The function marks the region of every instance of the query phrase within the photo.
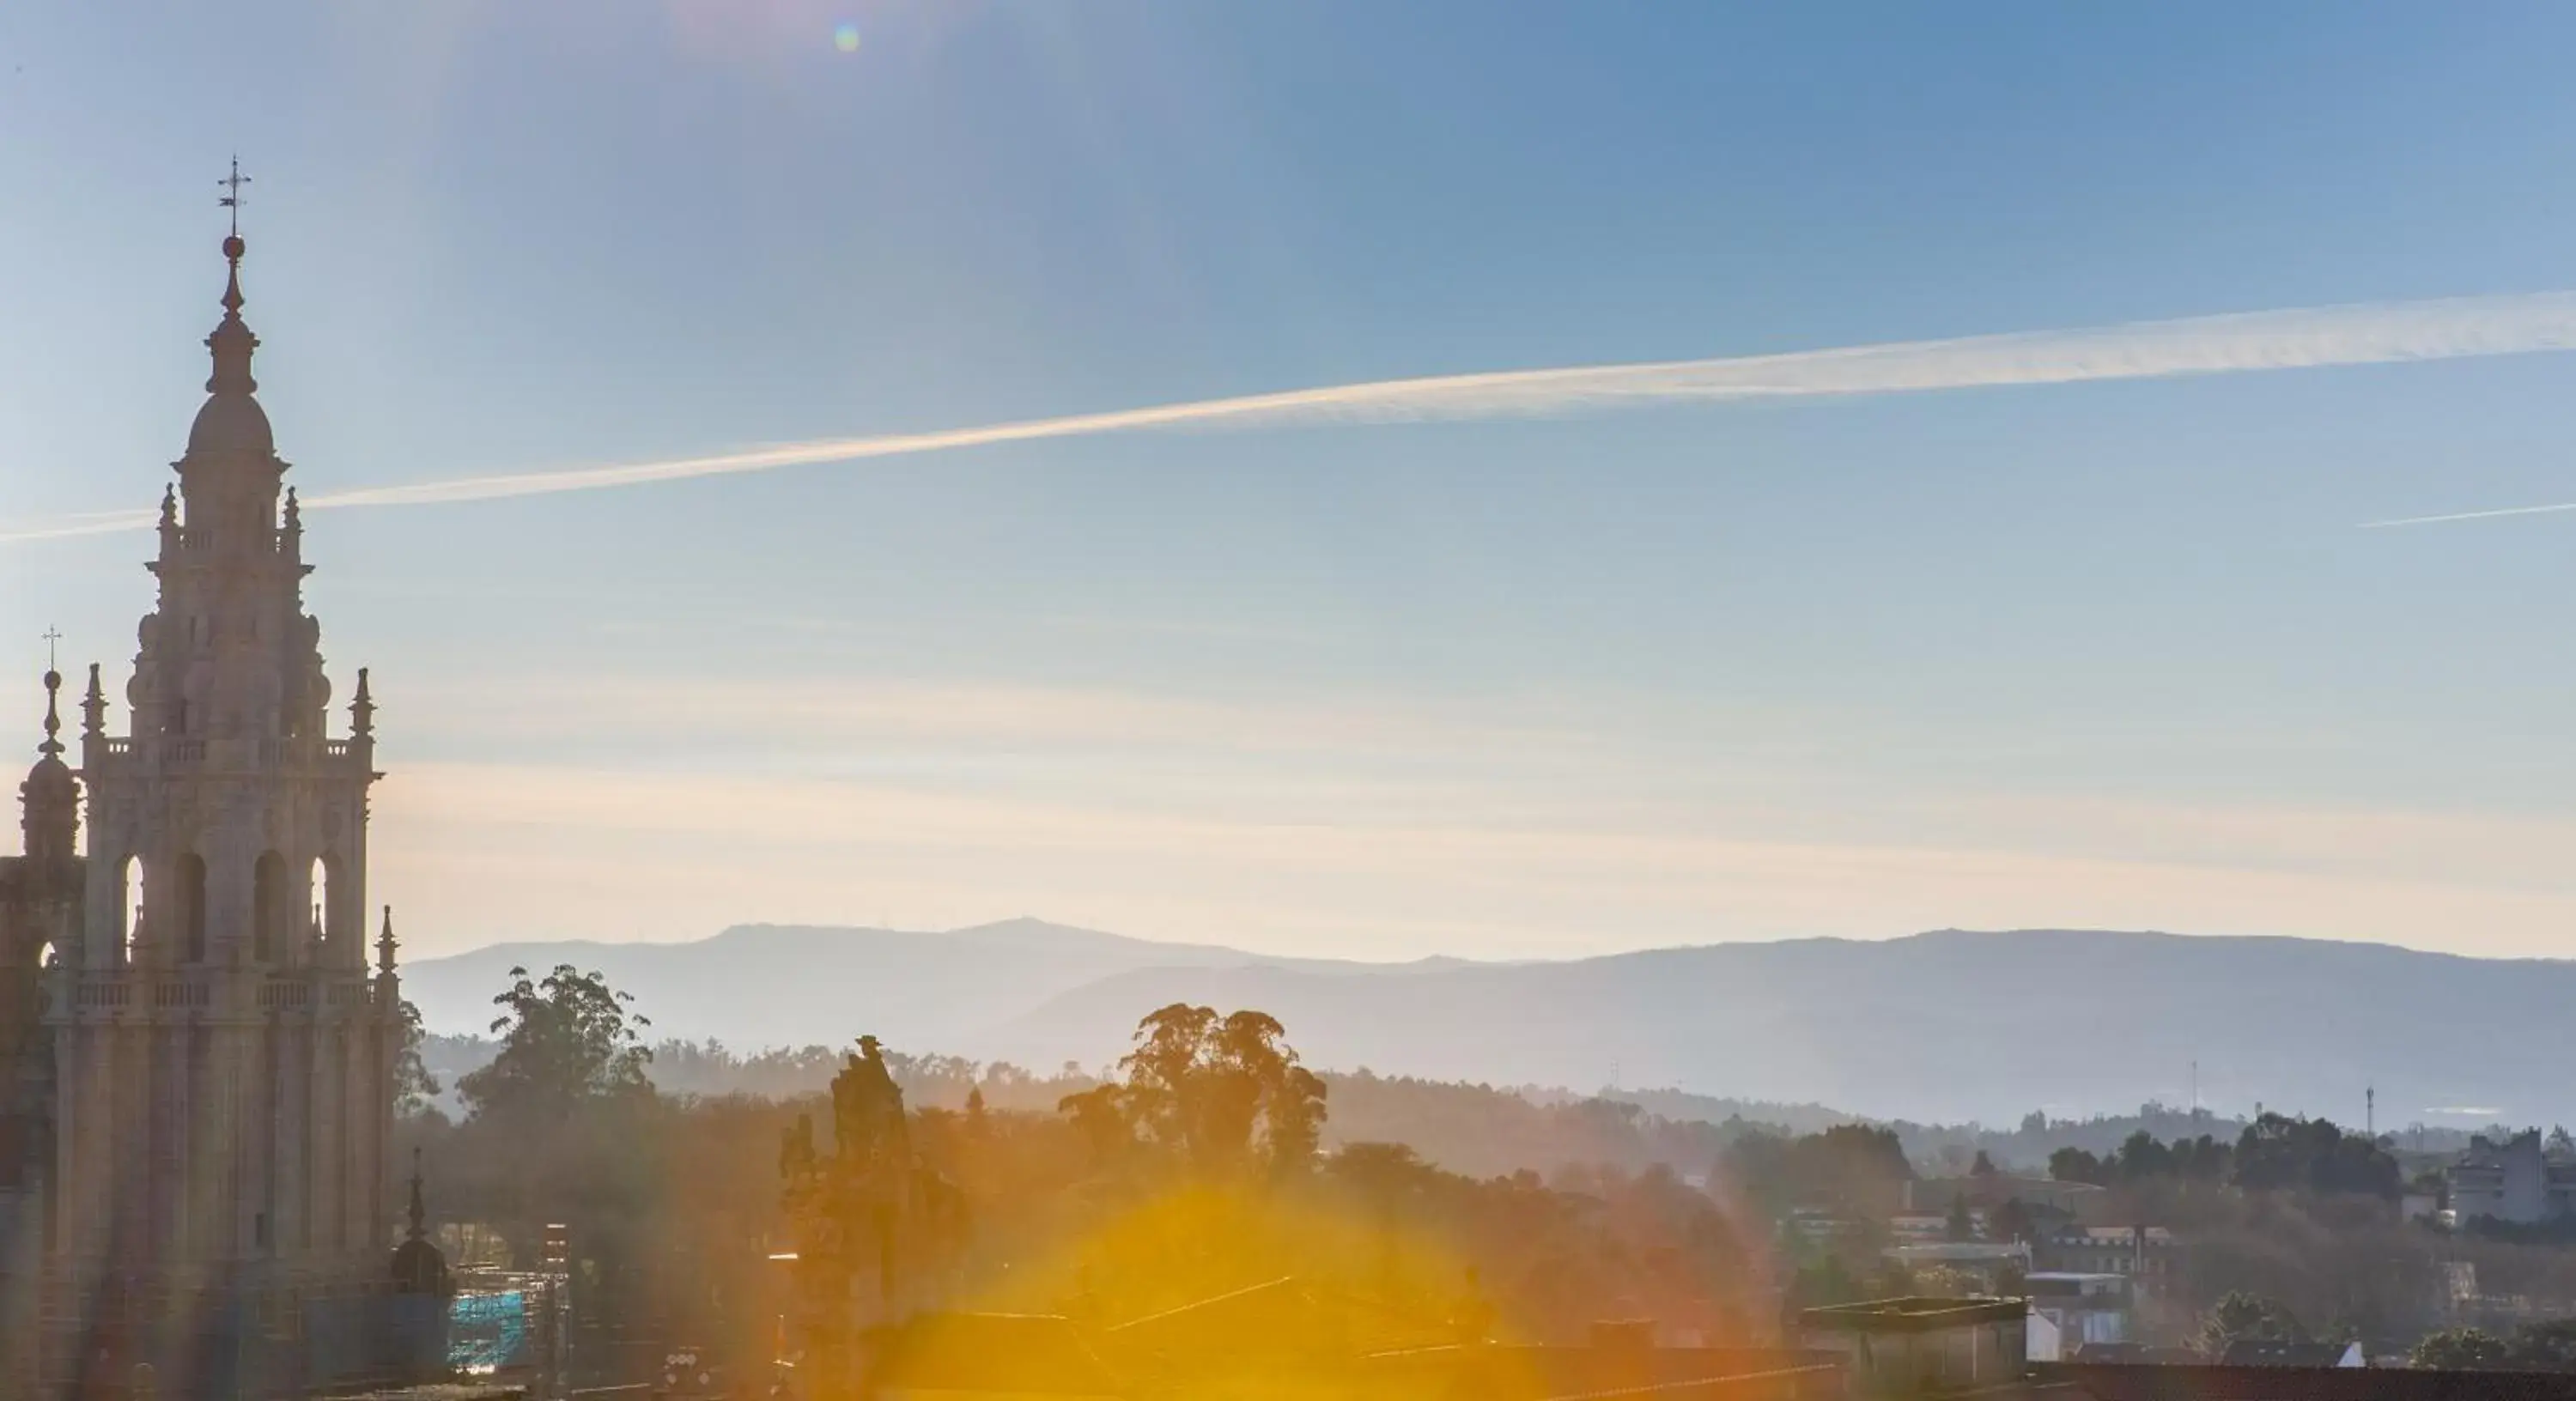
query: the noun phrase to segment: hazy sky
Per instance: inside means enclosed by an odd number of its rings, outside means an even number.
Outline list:
[[[2031,924],[2333,935],[2483,953],[2576,954],[2576,513],[2372,531],[2374,519],[2576,500],[2576,356],[2547,353],[2332,366],[2569,342],[2576,275],[2576,11],[2290,7],[1529,5],[423,0],[0,6],[0,531],[152,505],[198,401],[221,274],[214,180],[237,147],[251,176],[246,281],[264,399],[306,494],[952,429],[1409,376],[1758,355],[2359,303],[2247,350],[2226,323],[1903,355],[1923,393],[1685,402],[1619,381],[1418,416],[1413,408],[1057,437],[586,492],[315,514],[310,594],[336,674],[374,667],[383,741],[374,880],[420,953],[515,937],[685,938],[747,919],[953,925],[1027,913],[1126,932],[1365,957],[1560,954],[1689,941]],[[0,544],[0,719],[34,744],[44,628],[122,675],[150,588],[141,533]],[[1707,372],[1736,384],[1882,374],[1883,356]],[[2126,379],[2143,354],[2221,373]]]

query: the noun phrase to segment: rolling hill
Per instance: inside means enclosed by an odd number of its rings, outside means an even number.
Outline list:
[[[2064,1117],[2188,1099],[2196,1079],[2203,1101],[2233,1112],[2264,1106],[2360,1122],[2365,1087],[2376,1087],[2379,1125],[2576,1119],[2566,1066],[2576,1062],[2576,963],[2471,959],[2361,943],[2094,931],[1935,932],[1884,941],[1804,940],[1662,949],[1559,962],[1499,964],[1445,959],[1398,965],[1283,959],[1207,945],[1161,944],[1025,920],[946,933],[748,926],[685,945],[512,944],[413,966],[406,983],[434,1030],[478,1030],[509,965],[572,962],[608,973],[667,1034],[753,1046],[843,1041],[868,1030],[899,1046],[1049,1066],[1114,1058],[1139,1015],[1172,1001],[1259,1007],[1279,1017],[1313,1064],[1501,1084],[1668,1086],[1711,1094],[1824,1103],[1878,1117],[2009,1122],[2036,1108]]]

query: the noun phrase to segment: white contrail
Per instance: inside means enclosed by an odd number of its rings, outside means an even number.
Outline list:
[[[583,490],[1034,440],[1183,426],[1250,427],[1528,416],[1646,404],[1804,398],[2163,377],[2513,354],[2576,348],[2576,292],[2557,291],[2503,296],[2357,305],[2200,317],[2087,329],[1997,335],[1704,360],[1514,371],[1371,382],[935,431],[809,441],[679,459],[451,479],[337,492],[305,498],[307,509],[434,504]],[[149,512],[58,519],[0,530],[0,544],[92,534],[150,525]]]
[[[2394,519],[2363,523],[2359,529],[2384,529],[2400,527],[2576,511],[2576,502],[2479,510]]]

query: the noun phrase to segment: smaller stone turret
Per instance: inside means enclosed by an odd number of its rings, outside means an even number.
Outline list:
[[[411,1177],[406,1240],[396,1248],[392,1261],[392,1275],[397,1293],[445,1296],[451,1292],[449,1270],[441,1251],[428,1239],[419,1148],[414,1149],[414,1170]]]
[[[61,757],[65,749],[60,739],[58,695],[62,679],[59,671],[50,669],[42,677],[48,695],[43,740],[38,747],[40,756],[21,788],[24,852],[31,861],[50,864],[70,861],[76,854],[81,789],[74,773]]]

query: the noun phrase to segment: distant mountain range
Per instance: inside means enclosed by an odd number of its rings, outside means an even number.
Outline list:
[[[867,1031],[898,1047],[1045,1066],[1114,1059],[1140,1015],[1174,1001],[1263,1009],[1280,1018],[1309,1062],[1325,1067],[1500,1084],[1661,1087],[1756,1099],[1820,1103],[1880,1118],[2011,1123],[2035,1108],[2065,1118],[2201,1097],[2229,1113],[2264,1106],[2360,1124],[2373,1086],[2379,1125],[2576,1121],[2576,963],[2469,959],[2362,943],[2090,931],[1935,932],[1877,942],[1820,939],[1663,949],[1560,962],[1482,963],[1443,958],[1401,965],[1292,959],[1017,920],[945,933],[750,925],[687,944],[528,943],[498,946],[408,966],[405,987],[434,1031],[481,1031],[512,964],[594,968],[635,997],[657,1033],[750,1047],[846,1042]]]

